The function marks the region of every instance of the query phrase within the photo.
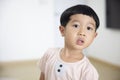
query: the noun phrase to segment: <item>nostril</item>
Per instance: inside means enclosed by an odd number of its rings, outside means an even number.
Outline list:
[[[85,34],[80,34],[81,36],[85,36]]]

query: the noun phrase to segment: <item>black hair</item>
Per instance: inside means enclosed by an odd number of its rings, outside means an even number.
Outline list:
[[[83,14],[91,17],[95,20],[96,24],[96,30],[98,28],[100,23],[99,20],[99,19],[95,11],[90,7],[86,5],[77,5],[73,6],[65,10],[62,14],[60,20],[60,24],[65,27],[69,21],[71,16],[77,14]]]

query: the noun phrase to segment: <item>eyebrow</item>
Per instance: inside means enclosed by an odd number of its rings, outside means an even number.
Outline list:
[[[96,28],[96,22],[95,24],[89,21],[88,23],[92,25]],[[72,23],[75,22],[79,22],[81,21],[75,20],[70,19]]]
[[[89,21],[88,23],[93,25],[94,27],[95,25],[95,24]],[[79,22],[81,21],[75,20],[70,21],[73,22]]]
[[[77,20],[72,20],[71,18],[71,22],[81,22]]]
[[[96,27],[94,23],[89,22],[89,24],[94,25],[92,26]]]

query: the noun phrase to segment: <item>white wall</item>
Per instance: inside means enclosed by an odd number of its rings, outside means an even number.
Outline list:
[[[48,47],[50,47],[54,45],[54,40],[53,17],[53,0],[0,0],[0,61],[9,61],[20,60],[33,59],[40,58],[40,57]]]
[[[92,45],[88,48],[88,52],[90,52],[87,54],[91,56],[107,62],[109,63],[113,63],[112,64],[120,66],[120,29],[118,30],[117,30],[106,28],[106,7],[105,7],[106,5],[105,0],[90,0],[88,5],[89,5],[98,13],[100,20],[100,28],[98,30],[98,35]]]
[[[65,0],[0,0],[0,61],[11,61],[16,60],[35,59],[40,57],[48,47],[57,46],[55,47],[63,46],[63,40],[60,34],[58,29],[59,23],[59,17],[62,11],[71,5],[78,4],[79,2],[77,1],[80,1],[80,3],[84,3],[90,5],[97,13],[100,19],[101,25],[100,23],[100,27],[98,30],[98,35],[93,43],[86,51],[88,55],[113,64],[118,65],[120,66],[120,40],[120,30],[115,30],[107,28],[106,29],[106,25],[105,18],[106,20],[105,11],[105,0],[84,0],[86,1],[81,0],[69,1],[69,2]],[[60,3],[54,6],[54,1],[58,1]],[[56,24],[53,23],[56,22]],[[55,6],[55,11],[54,9]]]

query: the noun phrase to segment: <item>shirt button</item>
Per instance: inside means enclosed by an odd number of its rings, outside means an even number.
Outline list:
[[[56,71],[60,72],[62,70],[59,69]]]
[[[62,67],[64,65],[61,64],[58,66]]]

